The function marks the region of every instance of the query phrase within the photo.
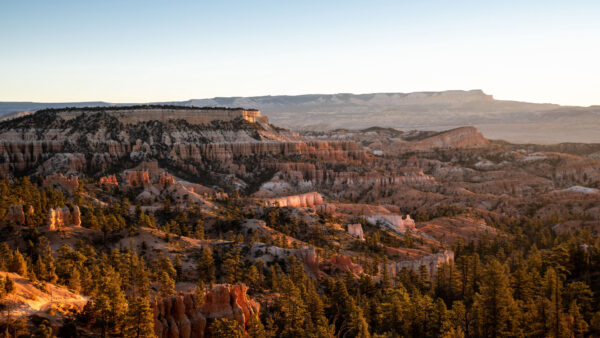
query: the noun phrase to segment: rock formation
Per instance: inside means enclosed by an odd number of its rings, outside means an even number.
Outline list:
[[[56,230],[63,226],[74,226],[76,227],[81,226],[80,214],[80,210],[78,206],[74,206],[73,211],[71,211],[68,207],[49,209],[48,216],[46,221],[47,229],[50,230]]]
[[[320,275],[319,262],[319,258],[315,249],[312,245],[298,250],[296,255],[303,261],[304,265],[312,277],[318,279]]]
[[[162,173],[159,179],[159,186],[160,186],[164,188],[175,184],[175,178],[172,176],[165,173]],[[191,190],[193,193],[193,188]]]
[[[437,273],[439,266],[444,263],[448,263],[454,259],[454,252],[450,250],[444,250],[444,251],[417,259],[391,263],[387,265],[388,271],[393,278],[404,268],[411,270],[418,273],[421,266],[425,266],[429,274],[430,281]]]
[[[348,233],[353,236],[359,238],[360,240],[364,240],[364,236],[362,227],[363,226],[359,223],[355,224],[348,224]]]
[[[317,191],[308,193],[297,195],[283,197],[270,199],[265,200],[266,205],[271,206],[290,207],[301,208],[314,207],[323,204],[323,199],[321,195]]]
[[[317,212],[324,214],[333,214],[336,210],[336,206],[333,204],[329,203],[326,203],[319,205],[316,209]]]
[[[16,224],[21,225],[25,225],[27,221],[27,216],[33,215],[34,211],[33,206],[27,206],[24,211],[23,205],[17,204],[18,205],[13,205],[9,207],[7,214],[7,220]]]
[[[198,305],[194,294],[181,294],[160,300],[155,300],[153,304],[156,335],[160,338],[201,338],[207,336],[210,331],[210,322],[217,318],[225,318],[235,320],[245,329],[249,327],[252,317],[258,317],[260,305],[247,297],[247,287],[243,285],[216,285],[206,295],[203,303]]]
[[[413,219],[408,214],[404,219],[401,215],[391,214],[381,214],[379,215],[367,216],[366,219],[368,222],[374,225],[378,225],[378,224],[398,233],[404,233],[407,229],[414,230],[415,228],[415,223]]]
[[[47,187],[59,188],[68,193],[72,195],[74,191],[79,185],[78,176],[67,178],[62,173],[58,173],[45,177],[42,186]]]
[[[117,180],[116,175],[107,175],[109,176],[104,176],[100,178],[99,183],[102,185],[118,185],[118,181]]]
[[[125,172],[125,182],[126,180],[128,186],[131,187],[147,187],[151,185],[149,174],[147,171],[146,171],[129,170]]]

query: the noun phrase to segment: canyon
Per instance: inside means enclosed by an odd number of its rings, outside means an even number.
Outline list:
[[[161,258],[178,263],[173,275],[178,292],[173,296],[158,298],[156,282],[151,289],[154,332],[160,337],[209,337],[216,319],[228,319],[247,332],[252,320],[281,302],[281,292],[272,281],[279,265],[299,275],[297,265],[322,290],[329,280],[363,281],[370,278],[378,285],[389,276],[391,286],[407,279],[431,286],[446,266],[452,266],[466,246],[512,238],[512,227],[531,222],[549,224],[558,232],[580,227],[600,231],[600,163],[595,155],[600,149],[588,143],[557,146],[525,145],[489,140],[476,127],[466,126],[440,131],[404,131],[392,128],[312,130],[296,132],[272,125],[260,111],[247,109],[179,108],[169,106],[50,109],[0,121],[0,174],[4,179],[0,188],[12,184],[31,184],[38,193],[0,197],[0,235],[24,249],[28,247],[22,234],[43,237],[56,251],[63,245],[81,248],[82,242],[117,256],[133,250],[155,270]],[[189,283],[203,276],[197,271],[198,257],[209,248],[218,261],[218,283],[208,287],[202,301],[197,300]],[[269,275],[269,281],[254,281],[244,274],[232,283],[223,275],[237,259]]]

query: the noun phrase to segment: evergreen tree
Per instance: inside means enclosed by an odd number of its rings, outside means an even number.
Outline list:
[[[158,281],[160,286],[159,293],[160,297],[162,298],[166,298],[170,296],[175,294],[175,282],[167,272],[163,271],[159,274],[159,276]]]
[[[243,330],[240,325],[237,321],[225,318],[219,318],[214,321],[211,326],[211,330],[214,337],[227,338],[244,338]]]
[[[183,269],[180,255],[176,255],[174,262],[174,268],[176,272],[176,281],[182,281]]]
[[[242,268],[241,246],[239,244],[235,244],[227,253],[223,262],[221,266],[225,279],[227,283],[233,284],[241,280]]]
[[[504,335],[510,315],[509,310],[512,301],[512,297],[508,278],[504,266],[495,259],[492,259],[485,268],[480,285],[480,289],[481,293],[476,295],[474,307],[479,311],[478,325],[480,334],[486,337],[499,337]]]
[[[21,276],[26,277],[28,269],[27,268],[27,264],[23,256],[17,248],[17,250],[16,249],[12,255],[12,257],[9,266],[9,271],[20,275]]]
[[[124,337],[134,337],[138,338],[147,337],[154,337],[154,314],[152,309],[150,306],[150,299],[146,296],[141,296],[129,303],[126,322],[124,329]]]
[[[215,278],[215,266],[212,251],[207,245],[202,250],[200,257],[197,264],[197,270],[199,277],[199,279],[210,285],[214,282]]]

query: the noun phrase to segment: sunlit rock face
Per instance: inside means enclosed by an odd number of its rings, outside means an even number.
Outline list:
[[[115,185],[120,175],[125,185],[147,187],[149,180],[145,172],[150,170],[131,170],[142,162],[156,162],[158,167],[197,183],[212,185],[219,183],[230,189],[248,189],[256,180],[270,174],[283,158],[301,158],[314,161],[331,161],[346,163],[360,161],[367,156],[364,150],[354,142],[348,141],[306,139],[293,132],[271,126],[259,111],[243,110],[214,109],[203,111],[154,108],[148,111],[138,110],[52,110],[40,111],[35,114],[0,122],[0,176],[36,175],[48,177],[48,185],[60,187],[70,194],[76,187],[72,176],[94,176],[105,184]],[[58,172],[65,177],[55,176]]]
[[[408,230],[415,230],[415,223],[413,219],[408,214],[404,217],[400,215],[392,214],[384,214],[380,215],[367,216],[366,219],[369,222],[374,225],[379,225],[395,232],[399,233],[403,233]]]
[[[55,230],[59,229],[64,226],[73,226],[77,227],[81,226],[81,215],[80,210],[78,206],[74,206],[72,212],[68,207],[49,209],[46,224],[48,230]]]
[[[348,224],[348,232],[349,234],[362,240],[364,239],[364,236],[362,227],[363,226],[359,223],[355,224]]]
[[[314,207],[323,204],[323,198],[320,193],[316,192],[307,193],[298,195],[288,196],[278,198],[270,199],[265,200],[265,203],[270,206],[290,207],[303,208],[310,207]]]
[[[225,318],[237,321],[244,329],[248,328],[253,317],[258,318],[260,305],[248,297],[246,293],[248,289],[245,285],[216,285],[206,294],[202,304],[198,303],[194,294],[181,294],[153,302],[155,334],[161,338],[175,338],[179,337],[192,338],[201,338],[210,335],[210,324],[214,319]]]

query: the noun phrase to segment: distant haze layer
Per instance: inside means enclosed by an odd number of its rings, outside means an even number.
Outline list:
[[[403,130],[440,130],[469,125],[478,127],[488,139],[502,139],[515,143],[538,143],[543,144],[567,142],[600,143],[600,106],[580,107],[498,100],[480,90],[463,91],[454,90],[439,92],[353,94],[318,94],[291,96],[221,97],[172,102],[153,102],[157,104],[170,104],[190,106],[209,106],[238,107],[259,109],[270,118],[270,122],[276,125],[298,130],[321,130],[342,128],[357,129],[373,126],[391,127]],[[75,102],[53,103],[15,102],[0,102],[0,115],[13,115],[26,111],[30,112],[45,108],[122,105],[103,102]]]

